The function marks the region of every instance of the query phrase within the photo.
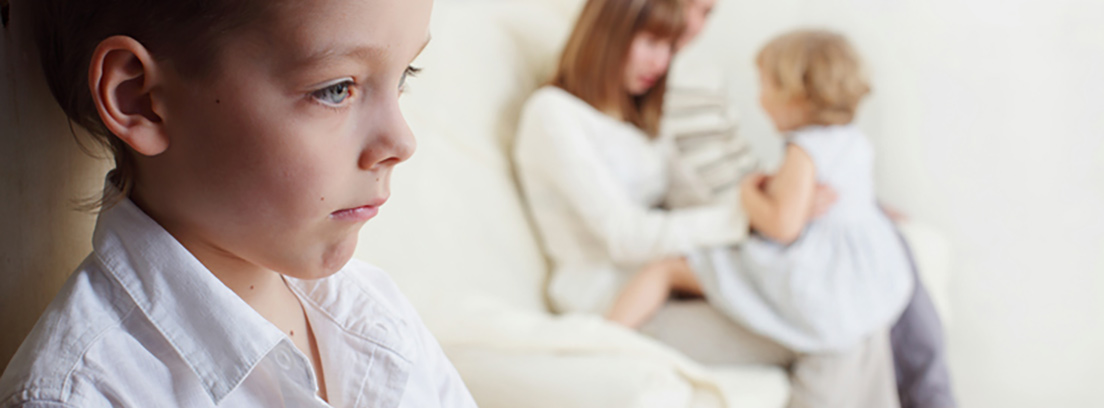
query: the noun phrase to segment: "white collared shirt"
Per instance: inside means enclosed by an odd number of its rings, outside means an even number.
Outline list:
[[[284,333],[262,317],[224,285],[166,231],[127,199],[99,215],[93,241],[94,251],[75,271],[28,336],[0,378],[0,407],[330,407],[475,407],[474,401],[442,349],[389,277],[378,269],[355,260],[330,277],[313,281],[285,278],[304,306],[319,348],[330,404],[317,397],[316,376],[309,360]]]

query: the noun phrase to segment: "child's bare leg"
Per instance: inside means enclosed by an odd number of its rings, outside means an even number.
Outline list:
[[[614,303],[607,315],[608,319],[616,323],[632,328],[637,328],[655,314],[668,298],[672,291],[677,291],[692,294],[701,294],[701,288],[685,260],[681,258],[677,258],[655,262],[644,267],[628,282]]]
[[[703,292],[700,283],[690,267],[688,262],[683,258],[679,258],[669,261],[672,263],[671,268],[671,286],[673,291],[686,295],[702,296]]]

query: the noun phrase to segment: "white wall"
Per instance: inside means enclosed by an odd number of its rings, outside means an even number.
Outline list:
[[[873,72],[874,94],[861,111],[860,122],[875,141],[879,156],[878,189],[883,200],[944,231],[954,248],[954,275],[951,285],[953,318],[948,327],[954,376],[965,407],[1074,407],[1101,406],[1097,389],[1104,355],[1104,181],[1104,1],[949,0],[722,0],[703,36],[689,51],[688,60],[708,59],[722,65],[743,113],[743,128],[766,157],[778,160],[777,142],[757,104],[757,84],[752,62],[759,46],[778,32],[803,25],[834,28],[851,36]]]

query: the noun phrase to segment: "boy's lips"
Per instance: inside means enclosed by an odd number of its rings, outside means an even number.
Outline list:
[[[331,218],[343,221],[348,221],[357,222],[366,221],[374,217],[378,214],[380,207],[386,202],[386,198],[374,200],[368,204],[357,207],[342,209],[334,212],[330,214]]]

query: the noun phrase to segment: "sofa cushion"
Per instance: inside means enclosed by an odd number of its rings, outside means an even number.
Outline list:
[[[690,407],[694,396],[692,387],[667,366],[650,361],[612,354],[583,354],[575,355],[507,352],[490,349],[461,348],[446,350],[475,398],[483,407],[572,408],[639,407]]]
[[[715,393],[692,388],[667,367],[649,362],[617,355],[570,355],[506,352],[490,349],[460,348],[445,349],[474,396],[483,408],[506,407],[549,408],[661,407],[714,408],[730,407],[781,408],[786,405],[789,395],[789,383],[785,372],[777,367],[755,366],[725,367],[713,371],[723,385],[723,399]]]

